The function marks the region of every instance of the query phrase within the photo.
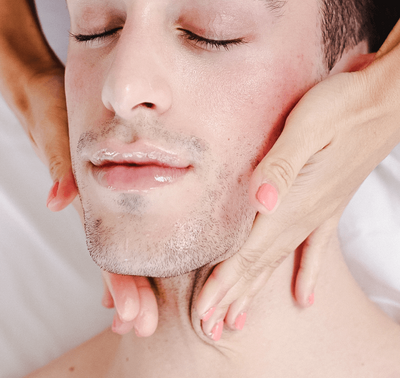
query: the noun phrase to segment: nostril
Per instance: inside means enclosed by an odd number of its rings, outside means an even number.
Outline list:
[[[147,102],[145,102],[142,104],[148,108],[150,108],[150,109],[154,107],[154,104]]]

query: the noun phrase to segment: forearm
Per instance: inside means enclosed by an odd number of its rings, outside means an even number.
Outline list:
[[[382,117],[382,125],[385,124],[393,133],[393,141],[394,145],[400,142],[400,108],[399,106],[400,100],[400,19],[376,55],[375,67],[369,67],[372,69],[366,70],[367,77],[371,84],[370,89],[375,89],[374,104],[378,115],[386,115],[386,120]]]
[[[48,44],[41,30],[37,16],[33,0],[0,0],[1,19],[0,28],[0,90],[4,98],[20,120],[26,130],[27,124],[32,116],[32,109],[30,109],[30,99],[32,95],[32,88],[30,88],[31,79],[37,75],[59,71],[63,71],[63,66]]]

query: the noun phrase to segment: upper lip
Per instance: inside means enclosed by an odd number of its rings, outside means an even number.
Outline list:
[[[180,168],[188,168],[190,164],[189,160],[184,158],[180,154],[146,143],[135,142],[131,144],[116,146],[102,146],[90,156],[90,162],[95,166],[99,167],[107,165],[120,164],[144,166],[142,165],[155,165],[163,167]]]

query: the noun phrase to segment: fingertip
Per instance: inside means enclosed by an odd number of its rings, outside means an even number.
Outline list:
[[[242,312],[236,319],[234,325],[235,323],[235,329],[241,331],[242,331],[245,325],[246,320],[247,316],[247,314],[246,312]]]
[[[148,337],[154,334],[157,328],[158,324],[158,307],[156,299],[154,294],[150,287],[144,286],[139,289],[140,305],[140,311],[138,315],[134,321],[135,332],[138,337]]]
[[[295,297],[296,301],[300,307],[305,308],[311,307],[314,304],[315,300],[314,288],[309,285],[303,284],[305,283],[301,281],[301,276],[296,279],[295,293]]]
[[[63,177],[59,181],[55,181],[49,193],[47,201],[47,206],[51,211],[56,212],[60,211],[67,207],[74,199],[78,193],[78,190],[76,186],[72,171],[70,171]]]
[[[115,313],[112,326],[112,332],[117,333],[115,334],[123,335],[128,333],[134,328],[134,324],[131,320],[131,322],[126,322],[122,321],[118,315],[118,313]]]
[[[136,282],[132,276],[128,276],[109,273],[108,279],[108,284],[111,294],[113,298],[114,304],[119,317],[123,322],[131,322],[137,317],[140,310],[140,303],[138,290],[136,286]]]
[[[114,307],[114,302],[112,297],[111,294],[107,288],[106,289],[105,287],[104,292],[102,299],[102,303],[101,301],[103,307],[110,309]]]
[[[308,305],[311,306],[313,305],[315,300],[315,296],[314,293],[311,293],[308,298]]]
[[[58,191],[59,187],[59,181],[55,181],[49,192],[46,205],[51,211],[55,211],[57,210],[53,210],[54,206],[54,201],[57,196]]]
[[[268,213],[271,213],[276,209],[278,201],[278,191],[274,185],[267,183],[263,183],[259,188],[256,194],[256,198],[259,203],[266,209]]]
[[[201,318],[201,319],[203,322],[207,322],[211,317],[215,311],[216,309],[216,307],[213,307],[207,311]]]
[[[220,302],[221,298],[220,290],[220,285],[218,281],[214,276],[214,271],[207,280],[202,289],[198,297],[195,307],[197,313],[200,319],[204,319],[210,312],[214,312],[213,307],[215,311],[215,306]]]
[[[138,318],[134,321],[134,326],[135,332],[137,336],[143,338],[152,336],[155,332],[157,328],[158,322],[158,318],[154,317],[155,316],[150,314],[146,314],[142,313],[144,314],[140,314]]]

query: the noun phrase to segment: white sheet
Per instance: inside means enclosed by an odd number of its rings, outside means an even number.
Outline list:
[[[102,284],[98,269],[91,260],[86,250],[83,231],[79,219],[72,208],[57,214],[51,213],[45,206],[47,195],[52,183],[45,168],[35,155],[19,124],[2,99],[0,99],[0,260],[0,378],[19,377],[47,363],[61,354],[95,335],[111,323],[112,312],[101,307]],[[400,323],[400,146],[370,175],[347,209],[340,228],[346,257],[352,272],[368,295]],[[59,56],[65,61],[67,40],[68,18],[64,0],[39,0],[38,6],[46,34]]]

